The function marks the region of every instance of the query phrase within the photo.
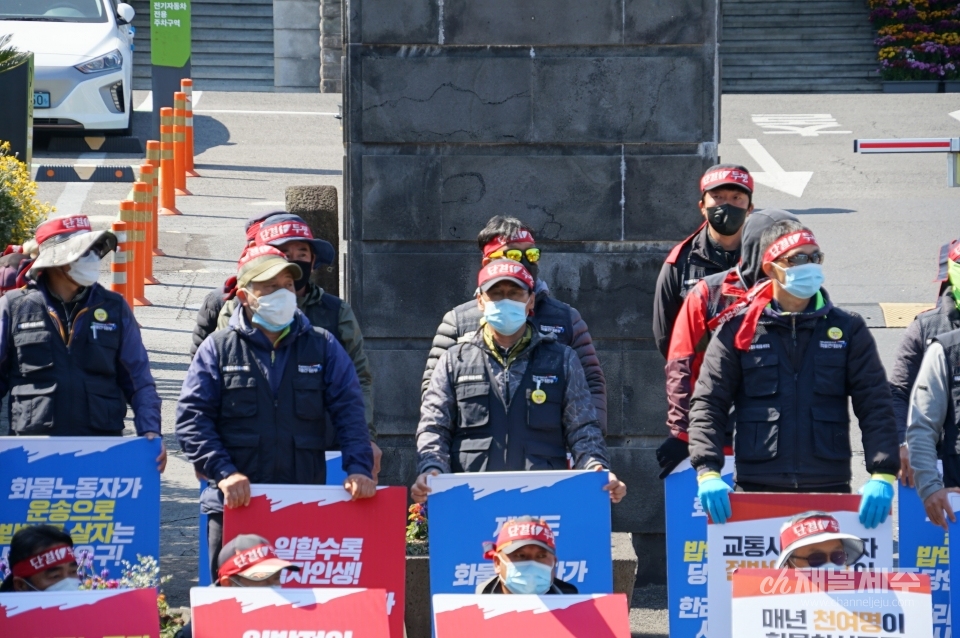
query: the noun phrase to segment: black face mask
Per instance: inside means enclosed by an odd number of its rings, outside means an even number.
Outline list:
[[[521,263],[528,271],[535,281],[539,280],[538,279],[538,275],[539,269],[537,263],[532,263],[525,256],[521,258]]]
[[[295,281],[295,289],[299,291],[303,290],[309,282],[313,267],[313,262],[294,261],[294,263],[300,267],[302,274],[300,278]]]
[[[713,230],[719,234],[725,236],[731,236],[736,234],[744,224],[748,209],[735,206],[731,204],[724,204],[720,206],[710,207],[706,209],[708,221]]]

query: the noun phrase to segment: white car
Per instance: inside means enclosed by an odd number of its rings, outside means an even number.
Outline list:
[[[114,0],[0,0],[0,34],[13,33],[12,45],[21,50],[34,52],[34,128],[41,129],[129,132],[132,111],[133,35],[130,25],[134,16],[134,9],[128,4],[116,4]]]

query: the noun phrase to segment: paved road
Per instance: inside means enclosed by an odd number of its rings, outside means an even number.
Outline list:
[[[828,289],[840,305],[855,305],[876,315],[874,333],[886,364],[890,366],[901,329],[885,328],[877,303],[932,303],[937,292],[933,279],[939,245],[958,235],[956,214],[960,207],[960,189],[946,189],[946,160],[943,155],[865,156],[852,154],[854,138],[960,136],[960,97],[947,95],[898,96],[894,95],[758,96],[734,95],[723,97],[721,155],[724,161],[743,163],[752,171],[777,172],[770,158],[788,175],[768,175],[793,195],[760,184],[754,200],[758,208],[785,208],[798,213],[817,234],[828,257],[825,267]],[[256,211],[282,207],[285,186],[300,184],[342,184],[342,143],[335,114],[339,95],[204,93],[196,106],[197,166],[204,177],[188,182],[195,196],[177,201],[185,216],[161,219],[160,242],[168,257],[155,260],[160,285],[147,288],[152,307],[137,310],[164,403],[163,422],[168,450],[177,450],[172,434],[175,402],[189,361],[188,348],[196,309],[206,292],[232,274],[242,243],[243,220]],[[191,467],[174,455],[163,479],[162,532],[164,572],[175,576],[166,588],[173,604],[187,604],[187,590],[196,577],[196,483]],[[108,224],[130,187],[112,184],[70,185],[44,183],[39,188],[41,198],[60,204],[61,212],[84,212],[99,226]],[[666,636],[665,587],[653,587],[636,593],[631,614],[635,636]],[[134,129],[145,140],[149,115],[138,113]],[[813,172],[800,194],[803,177],[789,174]],[[35,162],[46,161],[54,155],[40,151]],[[82,162],[113,161],[90,156]],[[75,161],[75,157],[60,156],[60,161]],[[136,92],[136,105],[146,96]]]

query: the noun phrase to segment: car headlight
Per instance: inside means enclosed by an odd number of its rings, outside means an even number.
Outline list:
[[[85,63],[75,66],[76,69],[87,74],[116,70],[122,67],[123,58],[119,50],[115,50],[107,54],[98,57]]]

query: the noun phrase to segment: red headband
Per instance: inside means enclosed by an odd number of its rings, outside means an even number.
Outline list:
[[[526,243],[535,244],[535,240],[532,234],[526,230],[522,229],[514,235],[510,237],[503,235],[498,235],[485,245],[483,249],[483,253],[484,257],[488,257],[492,254],[502,249],[511,243]]]
[[[502,526],[495,543],[492,544],[488,542],[484,544],[485,551],[484,556],[487,560],[492,559],[493,555],[516,542],[527,541],[532,541],[547,547],[552,551],[556,553],[555,535],[547,523],[541,520],[523,522],[514,520],[506,523]]]
[[[840,533],[839,523],[835,518],[827,516],[819,516],[802,519],[781,532],[781,548],[784,549],[805,538],[827,533]]]
[[[801,246],[810,245],[817,245],[817,241],[812,232],[805,230],[801,230],[781,237],[777,240],[768,248],[763,257],[763,263],[768,263],[775,262],[786,253]]]
[[[78,232],[90,232],[92,228],[88,217],[84,215],[78,215],[74,216],[62,217],[52,219],[41,224],[36,230],[35,239],[40,246],[52,237],[64,234],[70,234]]]
[[[268,544],[261,544],[254,547],[236,554],[218,568],[218,574],[221,578],[228,577],[242,573],[248,568],[268,559],[278,559],[272,547]]]
[[[75,563],[76,561],[73,550],[69,545],[58,545],[17,563],[13,565],[12,572],[14,576],[25,579],[33,576],[50,568],[65,564]]]
[[[314,238],[312,231],[305,223],[293,222],[281,222],[268,225],[265,224],[260,226],[257,236],[257,244],[262,245],[280,239],[286,239],[293,240],[300,239],[313,240]]]

